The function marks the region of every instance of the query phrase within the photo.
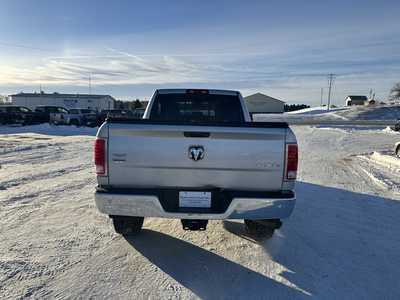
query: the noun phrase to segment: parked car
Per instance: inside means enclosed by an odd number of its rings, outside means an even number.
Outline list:
[[[400,131],[400,121],[399,119],[395,125],[390,128],[395,131]]]
[[[400,158],[400,142],[398,142],[395,144],[394,151],[395,155],[399,158]]]
[[[38,116],[40,118],[44,121],[42,122],[50,122],[50,117],[52,114],[61,113],[68,113],[68,112],[65,108],[57,106],[38,106],[35,108],[35,112]]]
[[[116,109],[111,109],[109,110],[103,110],[98,114],[97,119],[97,126],[101,126],[101,124],[103,124],[107,117],[111,116],[114,117],[132,117],[132,112],[128,110]]]
[[[42,121],[39,115],[38,115],[28,108],[22,106],[4,105],[0,105],[0,124],[15,124],[28,125],[41,123]]]
[[[17,120],[14,113],[7,111],[6,106],[1,105],[0,108],[0,123],[1,125],[17,123],[20,119]]]
[[[65,108],[61,108],[54,112],[50,113],[50,116],[49,121],[51,124],[60,125],[69,125],[69,121],[68,118],[69,114],[69,110]]]
[[[65,111],[52,114],[51,119],[52,123],[60,125],[64,124],[65,125],[86,126],[90,126],[95,127],[97,124],[97,113],[95,110],[78,108],[77,109],[73,108],[75,109],[70,109]]]
[[[145,108],[138,108],[133,112],[133,116],[138,119],[140,119],[144,116],[145,110]]]
[[[282,225],[281,220],[290,216],[294,208],[296,199],[294,189],[297,171],[298,155],[297,141],[293,132],[285,122],[251,122],[250,116],[240,93],[235,91],[215,90],[193,90],[176,89],[172,90],[157,90],[151,100],[143,119],[109,118],[98,131],[94,149],[94,154],[98,185],[95,195],[96,206],[103,213],[111,217],[116,232],[122,234],[134,234],[140,231],[145,217],[180,218],[184,230],[205,230],[209,219],[244,219],[247,230],[251,232],[266,232],[269,236]]]
[[[68,117],[69,119],[69,123],[70,125],[81,126],[86,126],[95,127],[97,124],[97,113],[95,110],[87,109],[71,109],[70,108]]]

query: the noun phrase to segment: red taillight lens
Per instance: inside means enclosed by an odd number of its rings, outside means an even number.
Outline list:
[[[297,176],[298,162],[298,148],[297,144],[289,144],[287,145],[286,154],[286,179],[289,180],[295,180]]]
[[[188,89],[187,91],[186,89],[186,94],[209,94],[209,90],[201,89]]]
[[[94,147],[94,158],[96,170],[96,174],[101,175],[106,175],[106,141],[103,139],[96,139]]]

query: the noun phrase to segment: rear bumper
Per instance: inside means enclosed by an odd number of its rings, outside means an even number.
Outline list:
[[[106,190],[98,189],[95,194],[95,199],[96,205],[100,212],[110,215],[139,216],[148,217],[156,217],[186,219],[215,219],[219,220],[228,219],[282,219],[290,216],[294,208],[296,199],[294,191],[286,191],[281,193],[257,192],[233,192],[229,194],[232,195],[223,211],[213,211],[206,209],[202,211],[194,209],[190,210],[186,209],[170,209],[170,207],[166,207],[168,199],[163,199],[158,192],[150,192],[142,190]]]

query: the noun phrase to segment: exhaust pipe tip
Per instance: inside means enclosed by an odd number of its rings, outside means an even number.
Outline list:
[[[280,229],[282,225],[282,221],[279,219],[269,219],[265,220],[256,220],[254,221],[272,229]]]

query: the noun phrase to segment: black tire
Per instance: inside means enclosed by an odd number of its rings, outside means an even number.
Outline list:
[[[138,234],[141,230],[143,225],[144,219],[144,217],[140,217],[120,216],[111,216],[116,233],[126,236],[134,235]]]
[[[71,120],[70,121],[70,125],[79,126],[80,124],[78,120],[77,119],[73,119]]]
[[[268,226],[260,223],[253,220],[249,220],[245,219],[244,222],[246,231],[251,235],[260,238],[270,238],[273,236],[275,229],[274,227]]]
[[[400,147],[399,145],[396,149],[395,153],[398,158],[400,158]]]

